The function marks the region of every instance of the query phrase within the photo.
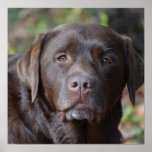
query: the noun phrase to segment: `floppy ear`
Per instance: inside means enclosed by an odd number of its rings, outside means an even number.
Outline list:
[[[125,45],[127,60],[127,83],[129,94],[130,99],[133,105],[135,104],[135,91],[143,84],[144,80],[144,64],[143,60],[136,52],[133,47],[132,42],[130,38],[126,36],[123,36],[123,38],[125,41]]]
[[[39,35],[37,39],[36,39],[34,43],[28,51],[19,59],[17,67],[18,73],[21,80],[26,86],[27,87],[31,90],[31,98],[33,103],[37,95],[39,82],[39,59],[42,47],[43,42],[44,40],[45,34],[40,34],[42,35]]]

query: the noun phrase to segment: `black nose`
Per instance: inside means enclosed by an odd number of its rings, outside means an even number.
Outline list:
[[[93,80],[90,78],[86,76],[77,76],[73,77],[69,83],[69,87],[70,91],[74,91],[74,92],[83,94],[88,92],[92,90],[94,86]]]

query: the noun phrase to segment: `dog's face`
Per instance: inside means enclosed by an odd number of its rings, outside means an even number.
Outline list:
[[[95,121],[99,122],[103,114],[112,108],[114,104],[120,100],[122,91],[127,82],[130,87],[130,96],[134,101],[134,93],[143,80],[138,81],[140,84],[134,82],[130,82],[128,73],[130,61],[128,48],[130,43],[128,39],[121,36],[109,28],[95,25],[86,25],[71,24],[58,27],[44,35],[36,41],[36,43],[19,62],[18,70],[21,78],[32,91],[33,100],[37,95],[38,85],[41,84],[44,90],[45,97],[50,106],[61,114],[63,119],[70,120],[76,120],[86,119],[89,121]],[[30,76],[30,83],[22,77],[29,63],[25,63],[25,59],[28,60],[26,56],[33,57],[30,62],[33,62],[28,69],[32,69]],[[137,59],[133,53],[133,61],[142,59]],[[140,68],[137,64],[135,68]],[[141,79],[144,77],[140,74]],[[21,68],[25,68],[24,72]]]

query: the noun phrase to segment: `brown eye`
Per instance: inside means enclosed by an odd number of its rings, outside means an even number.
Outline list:
[[[66,62],[67,58],[67,56],[66,55],[62,55],[56,59],[58,59],[58,61],[62,62]]]
[[[111,59],[106,58],[105,57],[102,61],[103,64],[110,64],[113,63],[109,60]]]

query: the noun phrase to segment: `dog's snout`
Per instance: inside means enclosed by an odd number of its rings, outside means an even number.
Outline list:
[[[83,94],[87,92],[92,90],[94,86],[94,83],[93,82],[89,77],[85,76],[77,76],[73,77],[69,83],[69,89],[70,91],[74,91],[75,93],[79,93]]]

